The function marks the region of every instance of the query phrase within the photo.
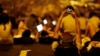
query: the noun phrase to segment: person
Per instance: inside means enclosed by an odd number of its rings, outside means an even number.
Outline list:
[[[28,29],[28,28],[25,23],[25,16],[27,16],[23,14],[19,14],[16,19],[15,22],[16,20],[16,27],[13,34],[14,38],[16,36],[21,37],[23,32]]]
[[[63,16],[65,12],[62,12],[60,19],[59,19],[55,29],[54,37],[58,37],[56,36],[58,31],[57,29],[61,28],[62,31],[62,40],[61,43],[60,43],[61,45],[57,44],[58,46],[56,46],[56,49],[53,47],[53,45],[55,46],[55,44],[52,44],[52,48],[55,49],[55,53],[56,55],[64,55],[65,54],[65,55],[68,55],[71,56],[72,55],[78,56],[78,49],[80,49],[80,46],[81,46],[81,37],[80,37],[80,26],[79,26],[79,22],[76,15],[75,15],[74,8],[72,6],[67,6],[67,7],[65,11],[67,11],[68,14],[67,14],[67,16],[64,17]],[[62,54],[60,54],[60,52],[58,52],[57,47],[59,49],[60,46],[63,46],[63,48],[66,47],[67,50],[65,51],[69,53],[61,52]],[[73,44],[74,43],[73,41],[75,36],[75,44]],[[73,52],[72,50],[74,50]],[[72,52],[73,54],[71,54]],[[76,44],[76,46],[75,45]],[[77,48],[79,48],[77,49]],[[63,17],[63,18],[62,18]],[[61,24],[61,25],[60,24]]]
[[[43,19],[43,26],[43,30],[47,32],[49,36],[53,37],[53,29],[54,31],[53,27],[54,28],[52,23],[53,19],[49,14],[46,14]],[[47,21],[47,23],[45,22],[44,21]]]
[[[95,12],[90,12],[90,19],[89,19],[87,24],[86,29],[85,35],[91,37],[95,36],[94,35],[99,29],[100,20],[97,13]]]
[[[46,14],[43,19],[43,29],[40,33],[41,38],[40,36],[39,41],[40,39],[39,43],[40,42],[44,41],[44,43],[51,44],[53,40],[53,26],[52,21],[53,21],[51,16],[47,14]]]
[[[34,39],[33,39],[30,37],[31,33],[31,31],[30,30],[26,30],[22,33],[22,37],[20,38],[14,38],[14,44],[30,44],[34,43]]]
[[[80,16],[78,18],[80,24],[81,36],[82,37],[86,36],[85,35],[85,33],[87,22],[87,20],[84,14],[82,13],[80,13]]]
[[[18,14],[17,23],[17,29],[14,30],[14,34],[13,37],[16,38],[21,38],[23,33],[25,32],[23,31],[30,30],[31,32],[31,33],[30,37],[34,39],[35,39],[35,37],[32,33],[32,32],[27,26],[25,22],[25,19],[26,15],[24,14],[20,14],[19,16]]]
[[[12,25],[10,19],[11,18],[7,15],[9,14],[3,13],[1,14],[0,15],[0,44],[13,44],[13,38],[11,34]]]
[[[30,17],[26,19],[26,25],[28,29],[32,32],[31,36],[33,36],[33,39],[34,37],[37,43],[39,40],[39,35],[40,35],[37,29],[37,26],[42,23],[42,21],[41,17],[38,16],[34,14],[30,14],[29,16]]]
[[[83,47],[81,52],[83,56],[85,55],[86,56],[87,55],[94,56],[99,53],[100,48],[98,47],[100,47],[99,43],[100,41],[100,37],[99,39],[100,35],[100,31],[99,27],[100,23],[100,20],[97,13],[95,12],[91,12],[90,14],[90,18],[87,25],[86,34],[87,32],[86,37],[89,37],[87,39],[85,38],[81,39],[85,41],[81,42],[84,43]],[[83,51],[85,52],[82,52]]]
[[[17,33],[16,28],[17,30],[17,24],[15,20],[15,17],[11,16],[10,15],[10,19],[12,26],[12,35],[16,35]]]
[[[22,35],[23,32],[28,29],[28,28],[25,23],[25,19],[26,15],[22,14],[23,15],[19,15],[18,20],[19,20],[18,29],[18,35]]]
[[[0,3],[0,14],[3,13],[3,9],[4,10],[1,5]]]
[[[99,31],[100,20],[97,13],[93,11],[91,12],[90,12],[88,21],[86,27],[85,36],[82,40],[82,46],[84,47],[86,42],[91,41],[91,39],[96,33],[97,32]],[[90,47],[89,49],[91,49]]]
[[[27,19],[26,20],[26,25],[28,28],[29,29],[34,33],[32,34],[36,34],[36,27],[33,26],[37,26],[39,23],[38,18],[39,17],[33,14],[30,14],[29,18]]]

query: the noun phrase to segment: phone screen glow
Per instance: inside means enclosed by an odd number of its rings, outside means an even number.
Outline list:
[[[38,24],[40,25],[37,25],[37,29],[39,33],[40,32],[43,30],[42,24]]]

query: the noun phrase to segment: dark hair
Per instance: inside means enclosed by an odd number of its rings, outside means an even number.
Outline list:
[[[2,13],[3,12],[3,8],[0,7],[0,13]]]
[[[47,36],[48,35],[47,31],[43,30],[42,32],[41,30],[41,36]]]
[[[35,18],[39,17],[33,14],[31,14],[30,17]]]
[[[31,14],[30,17],[35,20],[35,23],[38,24],[39,23],[38,18],[38,16],[33,14]]]
[[[8,14],[4,13],[0,15],[0,24],[5,24],[9,22],[10,20],[10,16],[9,18]]]
[[[84,16],[84,13],[80,13],[80,16]]]
[[[10,16],[10,19],[12,26],[13,29],[17,29],[18,27],[17,23],[16,22],[15,17]]]
[[[53,20],[51,16],[49,14],[45,14],[45,17],[44,15],[43,20],[46,18],[51,20],[52,21]]]
[[[67,14],[71,14],[72,12],[73,10],[74,12],[74,8],[71,6],[67,6],[65,9]]]
[[[72,6],[68,6],[64,9],[68,9],[68,8],[73,10],[74,12],[74,8]]]
[[[22,33],[22,37],[30,37],[31,33],[31,31],[30,30],[26,30]]]
[[[97,16],[99,15],[95,12],[90,12],[89,18],[91,18],[93,16]]]
[[[0,6],[0,13],[4,12],[3,11],[3,8],[1,7],[1,3]]]

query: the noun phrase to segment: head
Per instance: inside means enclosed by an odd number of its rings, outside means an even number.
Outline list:
[[[3,8],[1,7],[1,3],[0,6],[0,13],[4,12],[3,11]]]
[[[47,24],[45,25],[50,26],[52,25],[53,18],[52,20],[52,17],[50,15],[46,14],[43,19],[43,20],[46,19],[47,20]]]
[[[35,20],[37,22],[34,22],[38,24],[39,23],[38,18],[39,17],[33,14],[31,14],[30,17],[31,18]]]
[[[97,16],[98,18],[98,14],[95,12],[90,12],[89,18],[90,17],[91,18],[93,16]]]
[[[80,17],[83,17],[84,15],[84,13],[80,13]]]
[[[44,29],[41,33],[41,36],[47,36],[48,34]]]
[[[22,33],[22,37],[30,37],[31,33],[31,31],[30,30],[26,30]]]
[[[7,24],[10,20],[10,16],[9,18],[8,14],[4,13],[0,15],[0,24]]]
[[[75,9],[71,6],[68,6],[65,8],[67,13],[70,14],[72,14],[74,10]]]
[[[33,14],[31,14],[30,17],[33,18],[37,18],[37,16]]]

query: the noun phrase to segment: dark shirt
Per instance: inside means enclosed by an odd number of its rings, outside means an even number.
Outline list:
[[[23,37],[25,38],[22,37],[20,38],[14,38],[14,44],[30,44],[34,43],[34,40],[31,38],[27,38]]]

